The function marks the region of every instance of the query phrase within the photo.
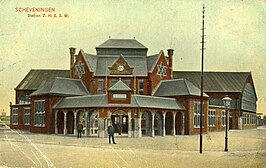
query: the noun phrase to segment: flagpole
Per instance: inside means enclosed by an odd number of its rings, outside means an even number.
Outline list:
[[[204,14],[205,10],[205,6],[203,3],[202,18],[202,39],[201,43],[202,45],[201,52],[202,50],[201,65],[201,100],[200,117],[200,153],[202,153],[202,146],[203,142],[202,135],[203,117],[202,119],[203,115],[203,88],[204,72],[203,74],[204,70],[204,49],[205,51],[204,45],[206,42],[204,40],[205,36],[204,31],[205,30],[204,23],[204,19],[205,15]]]

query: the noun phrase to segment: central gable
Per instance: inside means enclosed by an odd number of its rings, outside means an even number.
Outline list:
[[[110,68],[109,66],[110,74],[111,75],[133,75],[133,70],[134,68],[129,66],[129,64],[128,64],[122,54],[113,64]]]

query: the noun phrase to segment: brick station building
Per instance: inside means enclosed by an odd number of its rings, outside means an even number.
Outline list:
[[[11,128],[16,129],[20,129],[38,133],[61,134],[67,135],[72,134],[76,135],[76,127],[77,123],[82,122],[84,126],[84,132],[85,136],[90,136],[107,137],[106,129],[109,123],[112,122],[117,133],[120,126],[123,134],[128,134],[128,137],[156,136],[175,135],[189,135],[199,133],[200,117],[200,87],[188,78],[182,77],[173,80],[178,72],[173,72],[172,66],[174,49],[167,49],[167,55],[162,51],[153,55],[147,55],[148,48],[143,45],[134,39],[109,39],[96,48],[96,54],[89,54],[80,49],[77,53],[75,48],[70,48],[70,70],[31,70],[19,84],[15,89],[16,93],[16,103],[10,105],[11,113]],[[210,130],[217,130],[211,128],[210,122],[214,121],[207,117],[212,116],[208,111],[212,108],[217,108],[213,104],[213,99],[210,95],[220,100],[224,96],[224,92],[218,94],[219,96],[208,92],[204,93],[203,116],[203,132]],[[243,87],[249,83],[248,88],[243,90],[245,96],[245,90],[252,91],[254,97],[256,94],[250,73],[249,81],[243,82]],[[246,113],[256,114],[256,110],[243,112],[242,115]],[[234,112],[232,116],[237,117],[241,116],[239,112]],[[223,122],[223,118],[216,117],[215,120]],[[217,129],[224,129],[224,128],[217,125]],[[240,120],[233,119],[234,124]],[[256,103],[257,98],[255,97],[253,104]],[[235,126],[231,128],[241,128]],[[240,96],[239,100],[244,96]]]

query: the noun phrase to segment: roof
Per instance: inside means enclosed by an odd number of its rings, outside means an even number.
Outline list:
[[[122,78],[120,78],[117,83],[115,83],[111,88],[110,86],[109,91],[131,91],[131,88],[128,87],[121,79]]]
[[[153,96],[201,96],[201,90],[194,85],[189,81],[185,79],[176,79],[172,80],[162,80],[159,84],[157,88],[155,90],[153,94]],[[204,93],[203,95],[204,97],[208,97],[208,95]]]
[[[95,72],[96,70],[97,65],[97,61],[98,57],[95,55],[90,54],[86,53],[85,53],[82,51],[84,55],[85,59],[86,62],[91,72]]]
[[[148,49],[145,46],[136,40],[134,39],[109,39],[97,47],[95,48],[127,48],[127,49],[131,48],[134,49],[132,48],[139,49]]]
[[[100,94],[96,95],[88,95],[82,96],[70,97],[66,97],[61,101],[57,104],[55,108],[57,109],[64,108],[77,108],[94,107],[102,107],[107,106],[105,105],[109,103],[108,102],[107,95],[105,94]]]
[[[31,69],[30,71],[24,78],[17,86],[15,89],[16,90],[36,90],[47,83],[49,81],[55,78],[55,77],[59,77],[70,78],[70,71],[68,70],[60,70],[36,69]]]
[[[245,85],[245,83],[247,79],[251,74],[251,72],[204,72],[204,82],[203,84],[204,88],[204,92],[242,92],[243,89]],[[174,71],[173,74],[173,78],[177,79],[180,78],[184,78],[193,83],[195,86],[200,88],[201,82],[201,72],[191,71]]]
[[[74,96],[87,95],[88,93],[88,92],[82,81],[79,79],[70,79],[66,78],[56,77],[56,78],[47,83],[31,94],[30,96],[44,95],[46,94],[59,95],[70,96]]]
[[[84,53],[85,60],[89,67],[94,73],[95,76],[103,76],[110,75],[110,71],[109,71],[108,67],[111,67],[114,63],[121,55],[113,56],[115,55],[95,55]],[[137,76],[147,76],[147,61],[146,57],[140,56],[131,56],[123,55],[123,56],[125,60],[128,64],[129,66],[134,68],[133,73],[132,75]]]
[[[151,96],[138,95],[134,95],[133,98],[135,98],[137,103],[139,107],[153,108],[164,109],[170,109],[181,110],[185,110],[185,108],[181,103],[177,101],[173,98],[166,98]]]
[[[158,59],[160,55],[160,52],[159,54],[151,55],[152,56],[147,56],[147,68],[148,72],[151,72],[154,68],[155,64],[156,64]]]
[[[166,98],[150,96],[138,95],[132,95],[131,102],[130,104],[108,104],[108,96],[105,94],[100,94],[98,95],[91,95],[72,97],[65,97],[62,101],[57,104],[55,108],[57,109],[68,108],[84,108],[86,107],[90,108],[101,107],[134,107],[151,108],[162,109],[181,110],[185,110],[185,107],[175,100],[176,99],[170,98]]]

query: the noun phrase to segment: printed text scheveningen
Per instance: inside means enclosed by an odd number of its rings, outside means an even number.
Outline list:
[[[49,7],[37,7],[39,8],[33,7],[24,7],[26,8],[20,7],[16,7],[15,10],[17,12],[55,12],[55,8]]]

